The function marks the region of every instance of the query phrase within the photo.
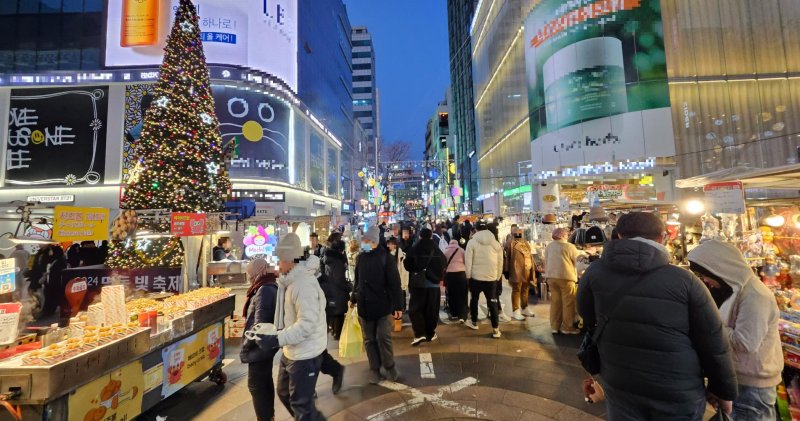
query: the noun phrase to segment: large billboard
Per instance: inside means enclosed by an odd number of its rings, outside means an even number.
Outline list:
[[[221,64],[247,67],[273,75],[285,81],[292,90],[297,91],[297,0],[192,0],[198,9],[199,21],[206,58],[209,64]],[[107,67],[155,66],[161,65],[166,40],[173,22],[179,0],[108,0],[105,63]]]
[[[544,0],[532,10],[525,23],[525,49],[532,144],[533,172],[552,171],[563,167],[650,157],[673,156],[675,151],[672,129],[662,20],[659,0]]]
[[[11,90],[11,97],[8,120],[8,133],[4,141],[6,149],[5,184],[11,186],[57,186],[94,185],[102,182],[105,171],[106,139],[108,106],[108,87],[87,87],[77,88],[17,89]]]

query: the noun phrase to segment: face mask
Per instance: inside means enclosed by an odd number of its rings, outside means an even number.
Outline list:
[[[371,244],[369,243],[363,243],[362,241],[361,246],[362,251],[367,252],[373,251],[372,250],[373,248]]]
[[[520,239],[522,238],[522,234],[518,233],[516,234],[514,234],[514,238]]]

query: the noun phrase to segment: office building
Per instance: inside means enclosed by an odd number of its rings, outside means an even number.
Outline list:
[[[377,168],[379,151],[380,133],[380,105],[376,79],[376,60],[373,39],[367,28],[362,26],[355,26],[352,30],[352,36],[353,96],[353,115],[359,121],[369,137],[365,146],[368,165]]]
[[[449,88],[444,100],[437,105],[435,113],[427,122],[425,138],[425,156],[426,166],[425,171],[427,187],[425,193],[430,214],[453,216],[449,213],[454,206],[449,193],[454,180],[449,173],[450,163],[454,158],[454,139],[451,135],[449,118],[451,111],[448,101],[450,95]]]
[[[451,84],[450,119],[451,134],[455,139],[455,156],[457,168],[456,178],[460,180],[463,186],[465,210],[473,210],[472,206],[479,203],[476,199],[478,195],[478,177],[477,152],[475,139],[475,120],[473,86],[472,51],[470,27],[478,0],[447,0]]]

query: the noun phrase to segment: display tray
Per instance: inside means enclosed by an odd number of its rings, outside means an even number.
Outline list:
[[[246,266],[248,262],[246,261],[219,261],[215,262],[209,262],[207,265],[207,271],[208,275],[238,274],[244,274]]]
[[[52,399],[57,398],[98,377],[98,373],[106,373],[126,363],[139,358],[150,351],[150,329],[145,328],[138,332],[100,346],[92,350],[50,365],[25,366],[22,362],[23,356],[19,356],[0,362],[0,390],[7,390],[12,387],[21,387],[22,395],[17,402],[23,405],[32,405],[43,404]]]

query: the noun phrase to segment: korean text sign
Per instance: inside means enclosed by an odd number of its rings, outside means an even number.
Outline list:
[[[180,237],[191,236],[198,236],[205,235],[206,231],[206,214],[186,213],[171,213],[171,233],[176,236]]]
[[[162,356],[164,372],[163,377],[164,381],[161,394],[163,398],[170,396],[198,378],[217,364],[222,361],[222,342],[223,338],[222,323],[215,323],[199,332],[163,349]]]
[[[100,241],[109,239],[109,210],[104,208],[91,208],[60,206],[56,206],[54,212],[53,239],[60,242]]]

